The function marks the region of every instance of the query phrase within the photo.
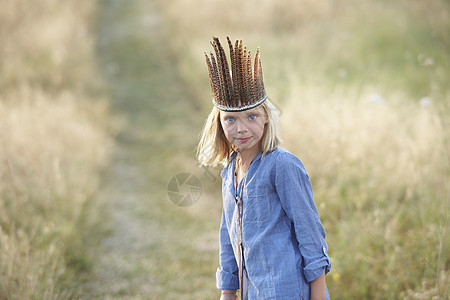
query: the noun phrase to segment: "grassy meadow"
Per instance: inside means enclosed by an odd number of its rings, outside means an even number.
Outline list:
[[[219,299],[214,275],[218,264],[218,228],[221,214],[220,169],[198,169],[194,153],[202,125],[212,107],[209,81],[203,53],[213,50],[209,43],[212,37],[242,39],[253,54],[260,45],[266,90],[281,111],[283,146],[300,157],[312,180],[316,203],[327,233],[333,269],[326,278],[332,299],[448,299],[450,292],[450,242],[448,231],[450,196],[450,46],[450,4],[444,0],[355,1],[269,0],[253,1],[223,0],[37,1],[14,0],[3,3],[0,12],[0,154],[0,299]],[[202,198],[190,208],[177,207],[167,199],[167,183],[179,172],[189,172],[202,180]]]
[[[449,277],[450,241],[448,232],[450,193],[450,57],[450,41],[447,36],[450,29],[450,4],[445,1],[245,1],[188,1],[178,0],[162,5],[168,19],[172,47],[179,55],[179,68],[206,114],[211,107],[207,73],[202,53],[212,51],[208,42],[214,36],[219,36],[226,47],[226,37],[243,40],[252,53],[260,46],[266,87],[270,98],[281,108],[284,146],[300,157],[309,171],[315,192],[315,200],[327,232],[333,268],[326,280],[333,299],[447,299],[449,292]]]
[[[93,2],[44,0],[39,2],[16,0],[2,2],[0,13],[0,137],[0,299],[75,299],[79,293],[81,274],[89,269],[89,256],[84,246],[88,238],[86,233],[94,234],[97,224],[98,204],[93,201],[100,182],[100,171],[108,160],[110,139],[110,118],[107,104],[101,93],[102,82],[97,76],[93,49],[95,38],[92,29],[96,7]]]

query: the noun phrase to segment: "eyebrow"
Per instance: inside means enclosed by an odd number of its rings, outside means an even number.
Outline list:
[[[234,112],[230,111],[232,112],[224,112],[221,118],[230,118],[228,117],[238,118],[238,115]],[[258,115],[260,115],[260,113],[256,111],[246,111],[245,114],[245,116]]]
[[[231,112],[224,112],[222,116],[223,118],[228,117],[235,117],[236,115],[235,113]]]
[[[247,112],[248,117],[250,115],[258,115],[259,113],[255,111],[251,112],[249,112],[251,111]]]

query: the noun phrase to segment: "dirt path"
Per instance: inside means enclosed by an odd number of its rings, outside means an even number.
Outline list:
[[[177,73],[173,57],[167,47],[164,20],[158,12],[157,4],[142,0],[105,0],[99,19],[98,57],[100,66],[110,90],[113,108],[123,119],[125,124],[117,139],[114,159],[106,172],[102,194],[106,204],[105,219],[108,223],[109,233],[101,240],[90,281],[85,290],[87,299],[179,299],[182,295],[190,299],[210,299],[215,297],[214,279],[216,248],[216,220],[200,215],[207,203],[188,209],[176,207],[168,199],[166,190],[169,179],[181,171],[195,168],[193,151],[202,120],[196,116],[190,103],[189,95]]]

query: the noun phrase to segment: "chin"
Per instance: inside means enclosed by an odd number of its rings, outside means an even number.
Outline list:
[[[244,144],[246,145],[241,145],[237,147],[240,151],[243,151],[252,150],[257,146],[255,145],[248,145]]]

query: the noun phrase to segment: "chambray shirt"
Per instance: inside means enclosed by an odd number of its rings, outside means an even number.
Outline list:
[[[308,175],[302,163],[297,157],[280,147],[262,157],[260,153],[250,165],[242,194],[243,208],[242,228],[243,256],[248,277],[248,300],[259,299],[310,299],[310,282],[319,277],[324,271],[328,273],[331,267],[328,255],[328,247],[325,241],[325,232],[314,203],[312,189]],[[239,289],[238,266],[238,253],[236,215],[237,206],[235,201],[234,170],[236,153],[232,153],[227,166],[222,171],[223,212],[220,229],[220,265],[216,274],[217,289]],[[238,191],[243,183],[241,180]]]

